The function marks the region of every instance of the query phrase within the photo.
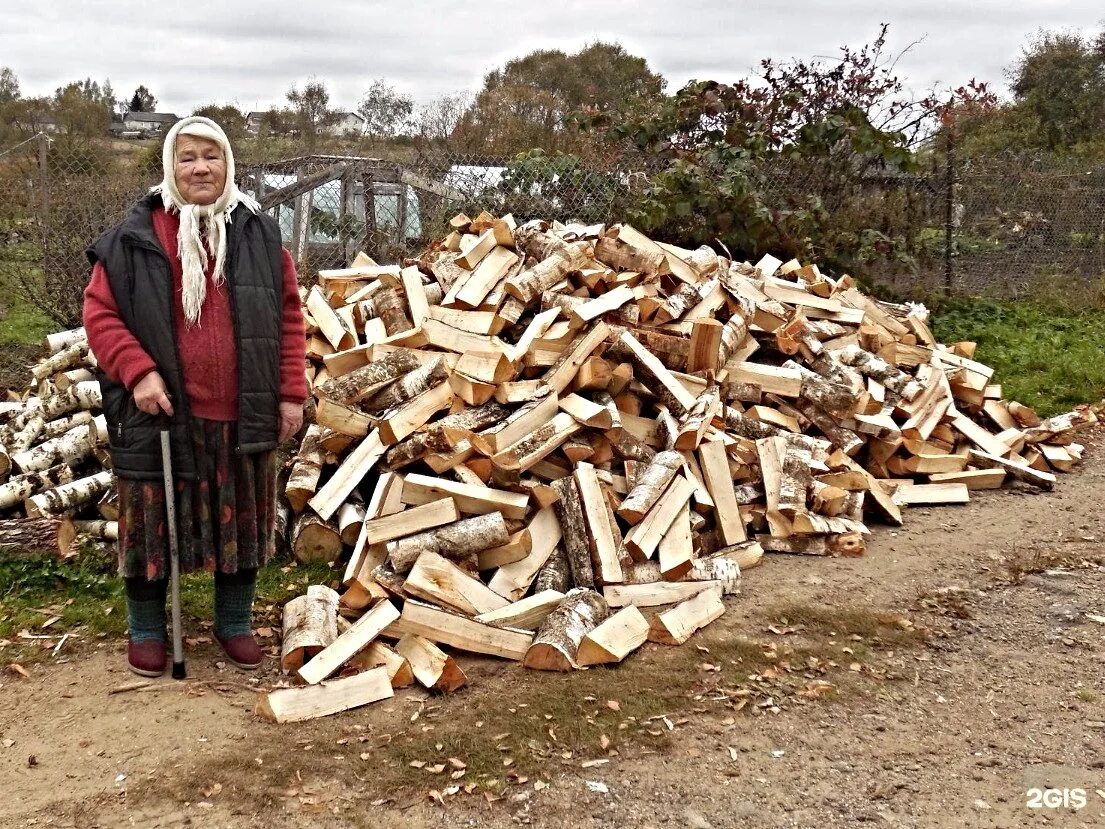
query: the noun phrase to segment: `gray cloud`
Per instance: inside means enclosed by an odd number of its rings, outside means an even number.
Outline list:
[[[183,113],[202,103],[232,101],[247,109],[281,103],[287,88],[312,76],[326,82],[335,104],[352,107],[374,78],[384,77],[421,101],[479,85],[486,72],[537,47],[575,50],[596,39],[618,40],[665,76],[674,90],[691,78],[729,80],[748,74],[762,58],[834,56],[843,43],[858,45],[872,38],[882,20],[891,23],[891,48],[896,52],[921,39],[899,62],[900,74],[919,92],[938,85],[960,85],[974,76],[1003,86],[1003,69],[1018,55],[1028,36],[1039,27],[1095,31],[1105,16],[1099,2],[1038,0],[906,3],[880,3],[862,0],[798,4],[720,0],[637,0],[561,0],[556,3],[496,0],[460,5],[412,0],[403,3],[347,0],[241,0],[231,3],[198,0],[182,6],[123,0],[55,0],[0,12],[0,62],[16,70],[26,94],[47,94],[65,82],[84,77],[109,78],[120,97],[144,82],[159,99],[161,108]]]

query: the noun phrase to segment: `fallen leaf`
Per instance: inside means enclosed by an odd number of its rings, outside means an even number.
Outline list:
[[[427,765],[425,761],[416,760],[414,761],[410,761],[409,766],[420,769],[424,768]]]
[[[607,700],[606,704],[609,709],[613,711],[617,712],[621,710],[620,703],[615,700]]]
[[[467,768],[466,763],[458,758],[454,757],[448,758],[448,763],[455,769],[461,770]]]
[[[604,750],[608,749],[611,743],[610,739],[604,734],[602,734],[599,741],[600,747]]]
[[[611,761],[604,758],[602,759],[596,759],[584,761],[580,764],[582,768],[590,768],[607,764]]]
[[[19,663],[11,663],[9,667],[11,671],[25,678],[29,678],[30,676],[29,672]]]

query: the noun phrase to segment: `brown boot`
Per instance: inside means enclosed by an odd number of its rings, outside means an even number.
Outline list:
[[[240,634],[224,639],[216,634],[215,637],[229,660],[240,669],[251,670],[258,668],[263,660],[263,653],[252,634]]]
[[[128,642],[128,667],[133,673],[146,677],[159,677],[164,673],[167,661],[167,651],[165,642],[157,640],[144,640],[137,643]]]

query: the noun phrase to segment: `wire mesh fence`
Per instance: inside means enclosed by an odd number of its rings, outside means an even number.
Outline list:
[[[924,173],[849,173],[816,161],[788,162],[757,170],[756,184],[774,219],[795,236],[809,259],[852,272],[903,295],[948,289],[999,297],[1023,295],[1055,281],[1092,287],[1105,278],[1105,168],[1047,159],[958,160],[950,166],[939,160]],[[650,184],[648,165],[631,156],[599,162],[537,152],[509,158],[403,148],[373,156],[315,153],[289,154],[255,141],[244,144],[238,155],[238,181],[275,218],[305,280],[322,268],[343,266],[361,249],[383,264],[414,256],[444,233],[448,219],[458,212],[512,213],[518,221],[539,217],[595,223],[624,220]],[[48,314],[59,326],[77,323],[88,270],[84,250],[101,232],[118,222],[129,205],[160,177],[160,149],[38,136],[0,151],[0,299],[17,296]]]

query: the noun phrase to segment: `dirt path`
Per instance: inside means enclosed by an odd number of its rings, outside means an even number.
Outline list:
[[[1063,477],[1053,495],[1010,491],[981,494],[967,507],[911,511],[902,530],[878,529],[864,559],[771,558],[745,575],[744,590],[723,618],[683,649],[648,648],[622,669],[569,677],[524,675],[512,665],[480,660],[465,663],[471,686],[446,701],[407,691],[380,706],[298,727],[275,727],[255,720],[250,682],[266,686],[276,675],[251,677],[217,666],[209,644],[190,651],[193,681],[183,688],[166,680],[150,689],[108,696],[107,690],[136,679],[123,669],[120,644],[111,642],[62,664],[36,666],[28,680],[6,673],[0,686],[0,774],[8,796],[0,826],[311,826],[790,827],[1105,827],[1105,625],[1086,616],[1105,617],[1105,452],[1097,436],[1081,474]],[[479,752],[502,741],[537,721],[542,732],[525,761],[514,748],[502,753],[527,780],[510,782],[499,801],[463,792],[437,803],[425,793],[450,786],[451,765],[437,775],[407,766],[410,755],[432,765],[451,751],[465,751],[472,771]],[[1086,792],[1082,809],[1026,806],[1026,791],[1035,787]],[[672,705],[667,721],[625,715],[648,695]],[[563,749],[576,725],[557,706],[571,696],[590,751]],[[836,686],[835,700],[813,700],[822,681]],[[926,640],[894,637],[895,623],[905,632],[928,631]],[[689,687],[677,705],[663,685]],[[434,753],[439,733],[441,758],[409,754],[416,749]],[[737,639],[760,649],[741,658]],[[397,780],[413,786],[386,790]]]

